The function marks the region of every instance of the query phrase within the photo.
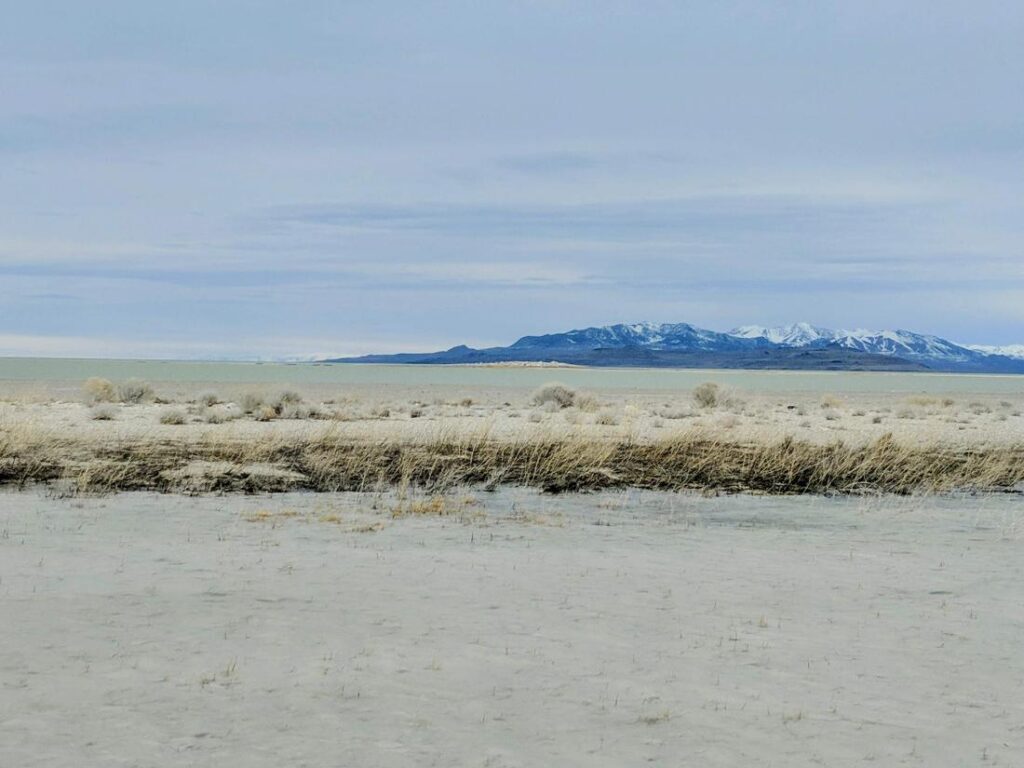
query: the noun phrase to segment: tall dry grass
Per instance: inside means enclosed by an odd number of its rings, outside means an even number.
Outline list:
[[[275,436],[255,440],[220,437],[155,439],[106,442],[25,428],[0,433],[0,484],[20,486],[46,482],[59,492],[76,493],[145,489],[163,491],[273,491],[299,489],[318,491],[376,490],[388,486],[413,486],[434,491],[466,486],[522,485],[557,492],[633,487],[649,489],[779,493],[880,492],[903,494],[922,491],[973,490],[1009,490],[1024,484],[1024,447],[963,449],[899,444],[888,435],[868,445],[816,444],[791,439],[756,444],[718,440],[696,431],[645,444],[629,439],[601,441],[578,436],[529,437],[518,441],[492,440],[485,432],[471,437],[448,432],[419,442],[354,440],[332,430],[313,437]]]

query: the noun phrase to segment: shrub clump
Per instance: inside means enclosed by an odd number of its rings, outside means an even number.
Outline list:
[[[89,403],[105,403],[113,402],[116,397],[116,393],[114,385],[108,379],[96,377],[93,377],[86,380],[83,385],[83,391]]]
[[[187,419],[186,414],[179,410],[176,409],[172,410],[166,411],[160,415],[160,423],[166,425],[182,425],[186,423]]]
[[[713,408],[718,405],[720,398],[719,386],[715,383],[711,382],[706,382],[694,388],[693,395],[694,399],[699,406],[703,408]]]
[[[198,397],[197,402],[208,407],[214,406],[222,402],[219,396],[214,392],[204,392]]]
[[[295,405],[302,402],[302,397],[297,392],[290,390],[285,390],[278,394],[276,402],[278,406],[291,405]]]
[[[577,395],[576,391],[560,383],[550,383],[542,386],[533,393],[533,404],[540,405],[553,404],[559,408],[565,408],[572,407],[576,400]]]
[[[152,387],[144,381],[133,378],[121,383],[117,387],[117,398],[120,402],[128,404],[138,404],[153,399],[154,395],[154,391]]]
[[[110,405],[97,405],[92,410],[90,415],[92,420],[101,421],[110,421],[115,419],[116,415],[116,409]]]
[[[264,404],[264,400],[260,395],[252,393],[244,393],[239,404],[245,414],[254,414],[258,412]]]
[[[262,422],[268,422],[277,418],[279,414],[273,406],[265,404],[261,404],[254,410],[254,420]]]

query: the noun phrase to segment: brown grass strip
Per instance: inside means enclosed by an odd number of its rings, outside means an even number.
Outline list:
[[[61,493],[103,493],[123,490],[259,492],[304,489],[315,491],[360,491],[413,486],[437,492],[461,486],[520,485],[561,492],[630,487],[649,489],[773,493],[905,493],[960,490],[1007,491],[1024,488],[1024,447],[960,449],[897,444],[889,435],[863,447],[836,443],[823,445],[787,439],[773,443],[752,444],[721,441],[696,433],[652,443],[591,441],[581,438],[549,438],[512,441],[444,436],[427,442],[355,441],[334,435],[311,438],[248,440],[89,442],[57,435],[23,431],[0,433],[0,485],[50,484]]]

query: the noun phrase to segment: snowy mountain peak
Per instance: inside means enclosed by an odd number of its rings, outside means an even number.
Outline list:
[[[998,346],[988,345],[964,345],[969,349],[980,352],[984,354],[1001,356],[1016,359],[1024,360],[1024,344]]]
[[[440,353],[368,356],[354,361],[365,362],[479,363],[489,361],[560,361],[588,365],[648,365],[656,367],[717,365],[727,367],[857,370],[921,370],[1005,373],[1024,373],[1024,345],[1001,347],[967,347],[935,336],[904,330],[833,330],[802,322],[776,327],[744,325],[725,334],[684,323],[633,322],[523,337],[510,346],[474,349],[462,345]]]
[[[812,347],[837,346],[867,353],[901,357],[921,361],[940,361],[946,363],[965,363],[976,359],[984,352],[958,345],[938,337],[900,329],[891,330],[847,329],[835,330],[819,327],[803,321],[785,326],[770,328],[758,326],[743,326],[731,332],[735,336],[749,339],[762,338],[774,344],[786,347]]]
[[[763,338],[775,344],[790,346],[804,346],[823,339],[831,339],[836,332],[824,328],[818,327],[806,322],[798,322],[789,325],[771,328],[754,325],[742,326],[730,331],[730,335],[748,339]]]

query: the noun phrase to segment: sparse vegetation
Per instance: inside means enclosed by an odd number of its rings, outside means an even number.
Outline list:
[[[117,411],[112,405],[106,404],[101,404],[94,407],[90,413],[90,419],[97,421],[110,421],[116,418]]]
[[[103,378],[93,377],[86,380],[83,385],[83,391],[87,402],[91,404],[113,402],[116,398],[117,394],[114,386],[110,380]]]
[[[278,414],[277,410],[272,405],[260,403],[253,412],[253,416],[256,421],[263,422],[268,422],[277,418]]]
[[[260,395],[253,393],[245,393],[242,397],[239,403],[244,413],[248,415],[256,414],[264,404],[264,400]]]
[[[214,406],[220,403],[221,401],[220,397],[215,392],[207,392],[202,394],[197,398],[197,402],[208,407]]]
[[[203,420],[208,424],[220,424],[232,420],[233,416],[228,412],[223,411],[212,408],[207,408],[202,414]]]
[[[163,412],[160,416],[159,422],[164,425],[184,425],[187,421],[187,417],[185,413],[177,409],[171,409]]]
[[[565,408],[572,407],[576,400],[577,395],[576,391],[560,383],[549,383],[540,387],[534,392],[532,400],[535,405],[541,406],[552,404],[560,408]]]
[[[716,383],[710,382],[706,382],[694,388],[693,397],[699,407],[710,409],[715,407],[719,404],[720,394],[719,387]]]
[[[276,400],[276,404],[280,406],[287,405],[294,405],[302,402],[302,397],[297,392],[290,390],[285,390],[278,394]]]
[[[133,378],[119,384],[116,389],[117,399],[121,402],[127,404],[139,404],[153,399],[154,395],[154,390],[147,382]]]

